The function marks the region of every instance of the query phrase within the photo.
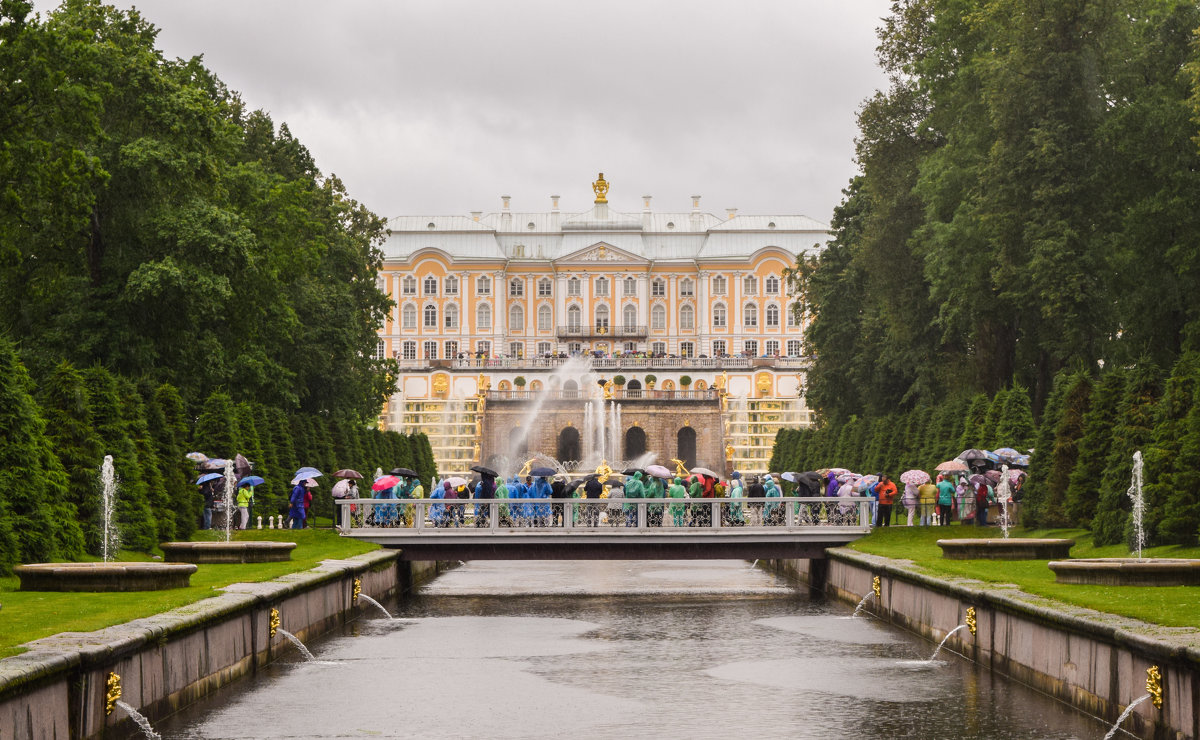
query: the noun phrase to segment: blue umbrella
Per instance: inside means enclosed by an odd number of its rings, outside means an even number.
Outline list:
[[[242,487],[243,485],[256,486],[260,485],[264,483],[264,479],[259,476],[247,476],[238,481],[237,487]]]
[[[293,478],[298,479],[308,479],[322,476],[324,474],[315,467],[309,467],[305,466],[297,470]]]
[[[201,476],[196,480],[196,486],[216,479],[220,479],[224,477],[221,473],[208,473]]]

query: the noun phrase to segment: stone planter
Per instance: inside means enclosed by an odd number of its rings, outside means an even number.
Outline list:
[[[279,562],[290,560],[291,551],[296,547],[296,543],[268,541],[233,541],[229,542],[168,542],[159,544],[166,561],[180,563],[216,564]]]
[[[19,565],[13,568],[20,580],[20,590],[25,591],[115,592],[161,590],[188,587],[190,583],[190,575],[198,570],[195,565],[148,562],[124,563],[89,562],[85,563],[46,563]]]
[[[1155,586],[1200,585],[1200,559],[1138,558],[1098,558],[1064,561],[1053,561],[1047,564],[1056,576],[1056,582],[1073,584]]]
[[[1070,558],[1070,548],[1076,543],[1071,539],[1008,538],[1010,539],[945,539],[936,541],[943,552],[942,557],[946,559],[973,560],[1052,560],[1058,558]]]

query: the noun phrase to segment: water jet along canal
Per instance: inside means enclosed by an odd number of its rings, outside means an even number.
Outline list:
[[[591,737],[992,738],[1089,738],[1103,736],[1107,725],[943,651],[939,660],[926,664],[930,644],[868,618],[849,619],[850,607],[809,598],[782,580],[737,561],[474,562],[440,577],[413,600],[393,608],[400,620],[374,619],[373,609],[340,634],[310,644],[317,663],[283,662],[160,724],[163,738],[333,737]]]

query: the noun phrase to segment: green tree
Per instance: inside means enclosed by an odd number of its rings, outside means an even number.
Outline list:
[[[46,434],[68,477],[66,500],[74,509],[74,519],[79,523],[84,539],[86,550],[94,554],[101,554],[102,548],[101,512],[98,472],[103,459],[102,444],[93,427],[87,392],[81,373],[70,363],[62,361],[40,383],[39,400],[46,422]]]
[[[214,458],[232,459],[243,447],[242,442],[237,433],[235,414],[236,409],[232,399],[226,392],[214,391],[206,399],[198,417],[193,435],[192,444],[194,449]]]
[[[157,446],[151,434],[144,401],[135,383],[121,377],[118,381],[123,421],[128,437],[134,443],[141,477],[145,485],[147,506],[155,528],[155,543],[173,539],[175,530],[174,512],[163,474],[163,467],[157,453]]]
[[[995,441],[993,449],[1000,447],[1010,447],[1025,453],[1033,443],[1035,430],[1030,398],[1026,388],[1016,384],[1005,395],[1004,402],[993,437]]]
[[[168,493],[169,505],[174,531],[165,537],[172,539],[187,539],[195,529],[199,520],[202,499],[193,483],[194,466],[185,457],[185,448],[188,437],[188,419],[183,401],[175,387],[166,383],[153,387],[149,381],[143,383],[142,390],[150,433],[154,440],[164,483]]]
[[[1126,493],[1130,485],[1134,453],[1148,446],[1153,440],[1154,413],[1161,390],[1161,374],[1151,363],[1143,363],[1128,372],[1112,431],[1109,454],[1099,481],[1099,499],[1092,524],[1093,536],[1095,544],[1115,544],[1123,541],[1132,542],[1129,511],[1131,503]]]
[[[1086,412],[1083,416],[1083,433],[1079,440],[1075,465],[1071,472],[1065,498],[1065,510],[1073,525],[1091,528],[1096,510],[1100,480],[1111,448],[1113,426],[1117,422],[1118,408],[1124,388],[1126,373],[1119,369],[1107,373],[1094,385]]]

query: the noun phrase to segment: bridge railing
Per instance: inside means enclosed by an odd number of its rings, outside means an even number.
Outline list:
[[[870,530],[870,498],[828,498],[768,497],[764,498],[717,498],[487,499],[343,499],[337,502],[341,509],[341,532],[404,529],[409,534],[435,536],[468,529],[499,532],[545,533],[549,530],[614,533],[675,529],[725,531],[765,530],[776,531],[818,527]]]

